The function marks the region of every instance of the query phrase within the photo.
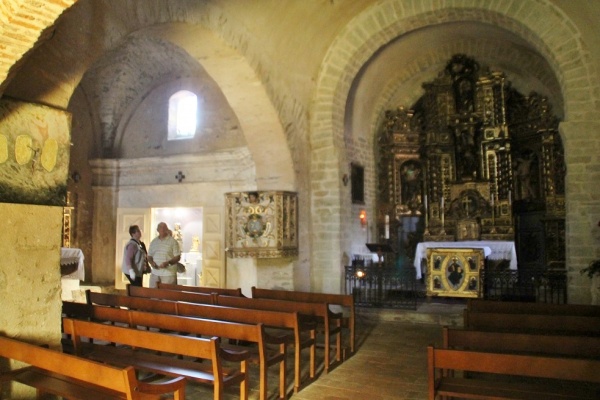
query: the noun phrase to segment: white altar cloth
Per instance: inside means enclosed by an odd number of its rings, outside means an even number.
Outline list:
[[[513,270],[517,270],[517,260],[515,243],[511,241],[454,241],[452,242],[422,242],[417,245],[414,260],[414,264],[416,271],[417,279],[422,278],[421,267],[421,260],[426,257],[426,250],[431,247],[438,248],[482,248],[486,257],[493,260],[510,260],[510,264],[509,268]]]
[[[61,247],[61,257],[60,261],[61,265],[66,265],[75,263],[79,264],[77,270],[72,273],[68,275],[62,276],[62,278],[77,279],[81,281],[85,280],[84,256],[82,250],[77,248],[69,248]]]

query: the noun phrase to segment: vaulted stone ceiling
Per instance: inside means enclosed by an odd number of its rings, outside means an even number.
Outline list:
[[[548,96],[556,114],[562,117],[563,111],[563,102],[560,86],[549,64],[527,43],[513,33],[492,25],[474,22],[455,22],[428,26],[397,38],[384,47],[371,58],[356,78],[348,107],[350,125],[346,127],[346,131],[370,136],[378,128],[385,109],[393,109],[399,106],[410,108],[423,94],[422,84],[433,80],[445,67],[447,63],[454,54],[468,54],[475,58],[482,67],[488,67],[493,71],[500,71],[506,73],[508,79],[517,90],[526,95],[533,91]]]
[[[116,6],[105,1],[81,0],[59,20],[59,31],[43,36],[38,45],[46,39],[62,42],[62,46],[51,48],[63,59],[74,59],[67,71],[65,65],[55,64],[42,52],[44,73],[33,88],[31,81],[17,82],[14,89],[22,96],[28,93],[55,105],[67,99],[69,88],[65,87],[66,92],[44,93],[44,87],[58,80],[64,84],[74,77],[73,86],[89,68],[85,85],[101,86],[100,77],[111,83],[115,78],[100,70],[107,61],[120,57],[117,53],[135,53],[140,68],[150,76],[159,72],[161,63],[157,57],[167,60],[173,56],[157,47],[136,51],[120,41],[119,35],[143,25],[144,20],[166,21],[176,19],[216,26],[220,24],[219,17],[242,22],[231,36],[241,38],[239,45],[267,85],[282,81],[302,103],[307,104],[314,88],[314,80],[320,68],[327,67],[320,64],[330,42],[341,29],[371,3],[362,1],[327,1],[295,2],[267,1],[260,4],[241,1],[184,1],[168,4],[143,2],[143,7],[136,6],[136,2],[123,2]],[[369,60],[355,80],[352,100],[362,106],[353,109],[354,121],[361,121],[361,125],[351,124],[360,132],[370,132],[381,116],[381,110],[399,105],[410,106],[422,93],[420,84],[433,78],[452,54],[465,53],[472,55],[481,63],[506,72],[513,83],[523,93],[535,90],[549,96],[557,114],[562,115],[562,103],[559,86],[551,68],[524,39],[491,23],[459,21],[431,25],[411,31],[392,40]],[[60,6],[70,6],[70,1],[46,4],[37,10],[27,1],[12,1],[12,11],[17,15],[38,11],[36,18],[43,24],[50,24],[52,16],[60,15]],[[172,75],[200,68],[192,59],[181,54],[172,58],[170,65],[165,64],[163,69]],[[106,97],[98,102],[116,108],[123,100],[114,98],[115,89],[102,94]],[[111,139],[110,126],[118,116],[118,110],[105,127],[103,142],[107,147]],[[89,63],[103,53],[93,53],[94,48],[109,50],[113,55],[103,57],[98,66]],[[143,91],[144,76],[135,81],[126,91]],[[264,37],[272,40],[247,42],[243,37],[250,32],[257,38]],[[80,49],[79,44],[87,46],[82,53],[69,54],[69,49]],[[81,15],[91,16],[97,20],[78,20]],[[99,109],[100,114],[107,115],[108,110]],[[31,29],[30,42],[36,43]],[[101,32],[94,32],[94,27],[100,28]],[[36,72],[33,66],[26,71]],[[120,88],[127,83],[120,81]],[[282,71],[290,74],[282,77]],[[78,71],[78,65],[85,69]]]

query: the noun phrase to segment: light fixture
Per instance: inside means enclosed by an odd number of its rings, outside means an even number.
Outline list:
[[[365,210],[361,210],[359,216],[359,217],[361,224],[363,227],[366,226],[367,222],[367,215]]]
[[[365,277],[366,273],[362,270],[360,269],[356,271],[356,277],[360,279],[364,277]]]

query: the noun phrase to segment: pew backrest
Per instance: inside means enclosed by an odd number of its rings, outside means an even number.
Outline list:
[[[497,301],[482,299],[467,299],[467,309],[471,311],[482,312],[505,313],[530,314],[555,315],[587,316],[596,317],[600,317],[600,306],[593,305],[571,304],[558,304],[548,303],[526,302],[515,302]]]
[[[230,288],[221,288],[198,286],[190,286],[175,284],[168,284],[159,282],[157,286],[160,289],[174,290],[191,292],[208,294],[215,293],[224,295],[241,297],[245,297],[242,292],[241,288],[232,289]]]
[[[145,310],[157,313],[171,314],[176,315],[177,313],[177,302],[172,300],[164,300],[142,297],[136,297],[116,294],[89,292],[88,290],[86,293],[87,300],[89,305],[100,305],[114,307],[123,307],[136,310]]]
[[[586,398],[594,398],[600,382],[600,376],[597,372],[600,367],[600,360],[514,354],[445,349],[437,349],[429,345],[427,349],[428,365],[428,398],[432,400],[439,396],[444,396],[472,398],[497,398],[510,399],[539,398],[563,398],[555,395],[563,386],[563,381],[584,382],[592,384],[591,388],[586,385],[580,385],[575,388],[579,394],[573,393],[573,387],[564,392],[572,397],[566,398],[578,398],[578,394]],[[464,371],[522,377],[545,378],[557,381],[547,381],[541,384],[510,380],[495,381],[473,377],[465,379],[451,371]]]
[[[0,357],[19,361],[30,366],[20,370],[4,373],[9,379],[37,388],[40,392],[47,392],[66,397],[82,393],[81,399],[94,398],[96,391],[98,396],[102,395],[108,398],[107,393],[114,392],[114,398],[121,398],[131,400],[139,399],[144,392],[157,394],[164,393],[174,393],[176,399],[184,399],[185,383],[184,379],[180,378],[167,382],[163,385],[138,382],[135,371],[133,367],[118,368],[21,341],[0,336]]]
[[[148,312],[133,310],[129,310],[103,306],[94,306],[92,309],[92,316],[94,320],[115,322],[126,324],[131,327],[140,327],[155,328],[182,333],[221,337],[257,343],[261,349],[264,348],[264,329],[262,324],[245,324],[226,321],[222,321]]]
[[[565,315],[524,314],[504,313],[477,312],[464,309],[464,327],[469,329],[486,330],[532,332],[560,334],[576,334],[596,336],[600,335],[600,317],[592,317]]]
[[[204,293],[198,293],[183,291],[141,287],[128,284],[127,287],[127,294],[132,297],[139,297],[160,299],[178,301],[185,301],[194,303],[211,304],[215,304],[215,299],[216,293],[212,293],[208,294]]]
[[[447,327],[446,325],[443,329],[443,348],[452,349],[464,349],[480,351],[523,353],[556,355],[587,358],[600,358],[600,337],[568,335],[555,335],[526,333],[483,331]]]

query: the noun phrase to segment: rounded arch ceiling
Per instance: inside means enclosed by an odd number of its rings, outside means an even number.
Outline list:
[[[371,141],[385,110],[403,106],[409,109],[423,94],[422,84],[433,80],[443,69],[454,54],[462,53],[475,59],[483,67],[488,67],[492,70],[504,72],[511,83],[520,93],[527,94],[533,91],[549,97],[555,113],[559,116],[563,116],[563,100],[559,83],[550,66],[541,55],[524,40],[513,33],[499,27],[488,24],[475,22],[449,22],[444,24],[432,25],[410,32],[395,39],[382,48],[369,59],[357,76],[352,86],[346,111],[351,118],[347,118],[346,134],[368,135]]]

